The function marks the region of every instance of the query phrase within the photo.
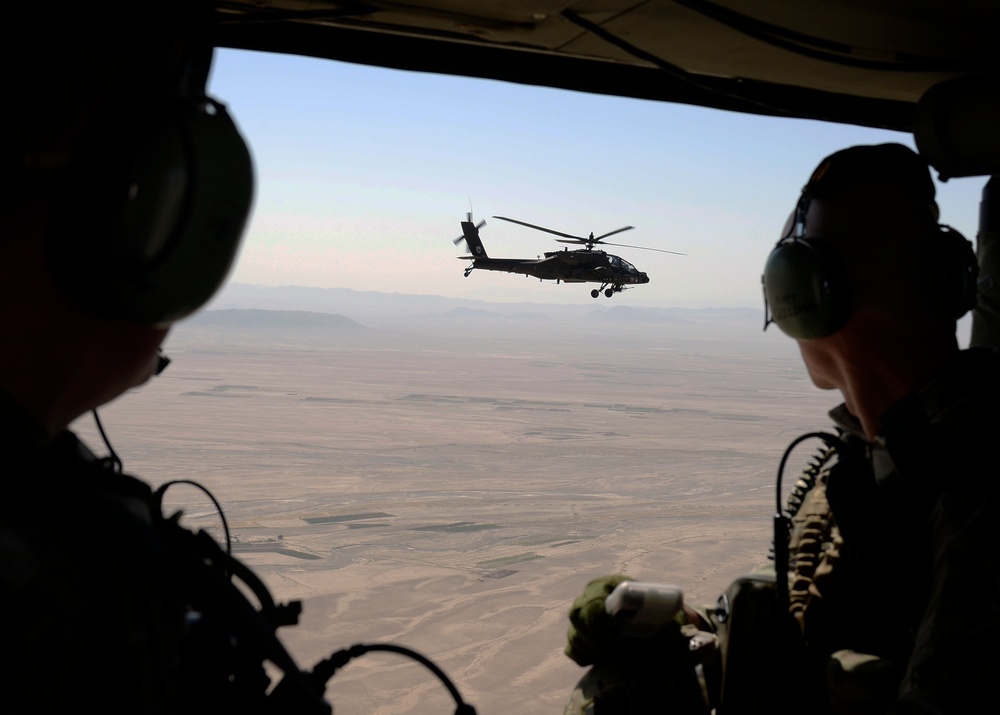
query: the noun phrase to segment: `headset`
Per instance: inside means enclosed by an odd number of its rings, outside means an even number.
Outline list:
[[[253,200],[254,174],[250,151],[223,104],[197,91],[187,96],[155,96],[102,110],[86,129],[57,188],[48,254],[56,284],[75,305],[104,316],[157,325],[169,324],[196,311],[218,290],[234,263]]]
[[[845,265],[829,241],[806,236],[805,225],[811,197],[807,187],[802,192],[785,235],[777,243],[769,255],[761,278],[765,305],[765,330],[770,323],[775,323],[784,333],[798,340],[809,340],[833,335],[843,327],[851,313],[852,299]],[[943,245],[946,284],[943,293],[951,303],[950,313],[956,320],[975,307],[977,300],[978,263],[972,243],[956,230],[944,224],[938,224],[937,228]]]

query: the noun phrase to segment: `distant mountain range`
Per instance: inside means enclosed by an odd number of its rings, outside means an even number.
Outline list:
[[[341,315],[318,312],[287,310],[242,309],[231,308],[219,310],[208,310],[200,312],[185,322],[189,327],[217,328],[315,328],[337,330],[366,330],[365,326]]]
[[[538,339],[577,345],[585,352],[589,346],[615,344],[632,350],[667,345],[695,350],[726,351],[746,356],[794,353],[794,343],[781,336],[776,328],[764,333],[764,310],[745,308],[669,308],[634,306],[612,300],[582,301],[577,304],[503,303],[425,295],[288,286],[272,287],[236,283],[226,286],[205,309],[180,323],[172,334],[193,339],[275,344],[406,346],[420,348],[427,340],[512,339],[525,346]],[[959,344],[968,345],[970,320],[967,316],[959,322]]]
[[[763,311],[746,308],[658,308],[585,302],[577,304],[501,303],[437,296],[294,286],[273,287],[235,283],[227,285],[202,313],[190,319],[192,325],[269,325],[285,327],[310,325],[345,328],[358,326],[398,328],[409,325],[415,320],[434,323],[520,324],[542,326],[548,323],[580,322],[594,324],[646,325],[725,324],[752,325],[759,330],[763,323]],[[268,311],[281,311],[281,316],[266,315]]]

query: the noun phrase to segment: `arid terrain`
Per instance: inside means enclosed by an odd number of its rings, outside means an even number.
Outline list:
[[[825,412],[837,399],[810,386],[791,341],[772,330],[762,335],[758,316],[692,315],[677,321],[499,319],[460,313],[377,328],[319,322],[299,313],[216,313],[177,327],[165,345],[173,363],[161,377],[101,410],[102,421],[127,470],[156,485],[174,479],[196,479],[214,493],[225,510],[239,557],[263,577],[277,600],[303,600],[301,624],[278,632],[302,668],[354,643],[389,642],[414,648],[440,665],[480,714],[560,713],[567,695],[584,671],[562,654],[569,604],[591,577],[612,572],[680,585],[691,603],[711,603],[732,579],[764,561],[769,547],[777,463],[796,435],[826,426]],[[330,681],[327,693],[338,715],[453,712],[448,693],[426,668],[394,654],[373,653],[352,662]],[[167,494],[167,510],[183,509],[185,524],[222,536],[221,521],[210,501],[194,487],[176,484]],[[95,451],[104,452],[89,417],[76,425]],[[805,463],[812,448],[804,445],[795,470]]]

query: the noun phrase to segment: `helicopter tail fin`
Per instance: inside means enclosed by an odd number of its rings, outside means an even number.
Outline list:
[[[476,258],[484,258],[488,257],[479,234],[479,228],[485,224],[485,221],[480,221],[479,224],[474,224],[471,219],[471,213],[468,220],[461,223],[463,234],[462,238],[466,242],[469,252]]]

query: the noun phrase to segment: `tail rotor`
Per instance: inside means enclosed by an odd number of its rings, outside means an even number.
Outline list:
[[[482,219],[477,223],[473,225],[473,215],[471,210],[467,212],[467,217],[466,221],[462,222],[463,234],[452,240],[456,246],[465,241],[468,250],[471,254],[473,252],[468,243],[466,235],[468,229],[473,229],[473,233],[477,235],[479,229],[486,225],[486,220]]]

